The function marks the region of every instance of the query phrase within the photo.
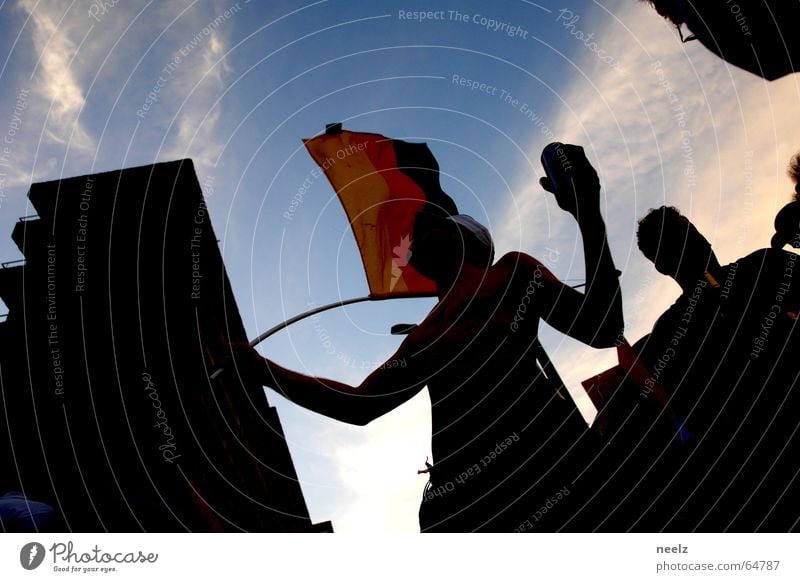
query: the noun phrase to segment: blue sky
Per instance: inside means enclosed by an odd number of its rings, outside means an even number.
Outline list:
[[[553,139],[582,144],[601,175],[611,248],[622,277],[628,338],[638,339],[678,294],[677,286],[657,274],[635,249],[635,223],[649,208],[665,203],[679,206],[710,237],[723,263],[769,244],[772,217],[792,191],[783,168],[799,146],[798,75],[769,83],[726,65],[696,43],[680,45],[674,30],[646,6],[632,0],[460,2],[261,2],[254,1],[72,2],[21,0],[0,3],[0,76],[0,133],[9,140],[9,165],[0,167],[0,253],[5,261],[21,257],[9,237],[17,218],[31,213],[24,195],[31,182],[187,157],[194,159],[242,315],[251,336],[312,306],[368,293],[356,249],[342,210],[325,179],[313,179],[293,208],[292,201],[315,167],[300,141],[322,131],[326,122],[343,121],[346,128],[428,143],[441,165],[443,186],[463,210],[491,227],[499,253],[520,249],[542,259],[559,277],[576,283],[583,279],[581,242],[575,225],[538,186],[540,150]],[[269,401],[278,407],[314,520],[332,520],[338,531],[414,531],[424,477],[416,475],[431,447],[427,393],[364,428],[350,427],[300,409],[268,391]],[[288,367],[356,383],[395,350],[400,340],[387,332],[393,323],[419,321],[434,303],[430,299],[350,306],[301,323],[262,344],[262,352]],[[587,417],[593,413],[580,394],[580,381],[614,364],[614,354],[582,346],[543,327],[543,341]],[[436,12],[423,22],[408,16],[415,11]]]

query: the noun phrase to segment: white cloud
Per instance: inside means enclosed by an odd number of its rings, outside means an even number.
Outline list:
[[[30,146],[23,165],[33,161],[40,132],[62,161],[69,154],[80,154],[81,170],[85,170],[87,155],[95,166],[102,164],[107,153],[118,163],[120,146],[107,136],[103,143],[106,149],[98,150],[99,136],[93,136],[90,126],[106,121],[88,117],[97,114],[93,106],[91,91],[98,92],[99,111],[104,111],[118,98],[127,99],[127,91],[133,91],[131,103],[120,102],[116,108],[141,107],[148,92],[162,74],[166,82],[145,122],[158,131],[147,133],[148,150],[154,162],[192,156],[199,166],[211,166],[220,152],[224,140],[218,134],[222,110],[216,102],[226,87],[227,76],[232,70],[228,63],[229,37],[235,21],[249,8],[248,3],[217,0],[212,3],[200,3],[183,0],[169,3],[116,3],[91,18],[87,3],[67,5],[57,0],[19,0],[18,6],[28,18],[25,30],[33,47],[34,58],[19,68],[25,85],[31,89],[31,108],[26,114],[26,123],[32,132],[27,140]],[[161,29],[140,34],[140,28],[151,20],[161,23]],[[136,160],[147,161],[136,146],[131,153]],[[181,62],[167,72],[161,68],[170,64],[176,56]],[[146,38],[156,43],[151,46],[142,40]],[[66,173],[77,171],[65,168]]]
[[[226,88],[227,75],[233,70],[227,60],[230,47],[228,40],[234,19],[241,17],[248,7],[240,2],[226,3],[217,1],[207,9],[193,11],[192,16],[180,23],[183,34],[178,38],[182,39],[176,50],[182,57],[181,67],[170,81],[170,91],[175,108],[174,117],[169,123],[170,140],[163,152],[164,159],[191,157],[195,163],[208,169],[214,166],[223,148],[224,138],[219,135],[218,121],[221,115],[221,107],[218,101]]]
[[[28,0],[20,0],[19,5],[29,16],[32,29],[31,37],[38,59],[36,63],[34,78],[36,83],[34,93],[47,100],[47,122],[44,126],[45,135],[51,140],[60,144],[67,144],[82,151],[92,151],[95,142],[78,119],[85,103],[85,96],[78,70],[80,62],[75,62],[80,46],[91,26],[86,14],[71,11],[63,3]]]
[[[430,401],[426,390],[402,406],[362,429],[361,444],[338,446],[333,453],[338,470],[337,479],[346,491],[358,493],[340,508],[338,515],[332,517],[337,531],[419,531],[417,512],[428,476],[417,474],[417,470],[424,468],[425,457],[430,454]]]
[[[594,32],[597,45],[621,62],[621,70],[613,70],[591,53],[583,54],[573,80],[562,93],[563,107],[551,125],[560,140],[582,144],[602,178],[609,236],[616,264],[621,269],[627,336],[633,341],[649,330],[656,319],[680,292],[675,284],[656,273],[640,254],[635,243],[636,222],[650,208],[663,204],[676,205],[708,236],[723,264],[769,244],[773,213],[788,200],[791,188],[784,169],[792,153],[800,148],[800,117],[796,113],[800,89],[797,75],[770,83],[727,65],[698,43],[680,44],[674,31],[645,4],[625,1],[614,4],[613,15],[602,29],[590,30],[593,15],[583,15],[587,33]],[[574,223],[563,216],[527,172],[520,177],[516,205],[509,205],[499,223],[510,227],[495,234],[500,248],[510,249],[519,238],[520,225],[534,225],[525,241],[534,255],[549,247],[572,252],[581,245]],[[609,367],[609,354],[566,342],[551,341],[551,356],[574,394],[580,394],[580,380]],[[563,279],[583,278],[582,252],[575,260],[563,260],[551,268]],[[535,160],[547,140],[538,135],[530,145],[530,157]]]

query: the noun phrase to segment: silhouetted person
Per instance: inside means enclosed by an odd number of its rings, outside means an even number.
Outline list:
[[[573,401],[553,390],[535,363],[539,319],[567,334],[597,348],[613,346],[622,329],[621,301],[616,271],[607,245],[605,226],[599,210],[600,184],[595,171],[588,163],[574,174],[574,188],[554,193],[560,206],[577,218],[583,239],[587,282],[585,295],[560,282],[541,262],[521,252],[508,253],[493,265],[488,232],[472,220],[420,213],[415,222],[410,262],[418,271],[437,282],[439,301],[424,321],[409,334],[394,355],[356,387],[291,371],[260,357],[254,350],[239,345],[237,356],[238,365],[294,402],[333,419],[362,426],[397,407],[428,386],[432,406],[432,443],[433,461],[419,516],[422,531],[548,531],[557,529],[574,516],[569,528],[586,530],[588,518],[579,514],[580,499],[591,491],[592,485],[576,478],[597,452],[597,444]],[[543,188],[552,189],[548,180],[543,179]]]
[[[797,33],[797,25],[800,20],[800,5],[797,1],[776,0],[656,0],[642,0],[650,3],[660,15],[669,20],[679,28],[685,24],[691,32],[690,36],[679,35],[685,42],[696,38],[708,49],[730,63],[769,80],[773,80],[798,70],[800,66],[800,44]]]
[[[794,278],[798,255],[770,248],[758,250],[729,265],[720,266],[707,240],[676,209],[663,207],[648,214],[639,225],[638,240],[644,254],[653,261],[658,271],[673,277],[684,292],[658,320],[651,334],[635,345],[655,378],[665,386],[675,413],[693,435],[686,449],[686,458],[665,496],[666,511],[673,510],[671,528],[721,531],[729,529],[749,531],[760,528],[783,530],[793,527],[794,518],[777,505],[784,497],[779,489],[789,484],[799,468],[794,431],[798,425],[795,390],[798,368],[795,325],[800,304],[800,289]]]
[[[720,265],[710,243],[676,208],[663,206],[650,212],[638,223],[637,242],[642,254],[653,263],[657,271],[675,280],[681,288],[682,293],[671,307],[660,316],[650,334],[635,344],[634,348],[652,371],[655,380],[669,389],[670,403],[679,422],[684,422],[690,431],[699,429],[690,417],[694,405],[700,396],[696,391],[705,384],[705,378],[714,372],[715,365],[710,366],[711,358],[698,359],[697,355],[716,320],[721,288],[726,272]],[[687,385],[682,381],[691,369],[693,382]]]

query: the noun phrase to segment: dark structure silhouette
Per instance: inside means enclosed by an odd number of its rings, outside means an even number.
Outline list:
[[[278,391],[297,404],[343,422],[364,425],[399,406],[427,385],[432,402],[432,464],[425,471],[431,476],[418,513],[422,532],[457,531],[553,531],[561,529],[592,530],[594,515],[583,507],[596,486],[586,469],[601,447],[565,390],[558,390],[537,364],[539,320],[594,347],[612,347],[622,331],[622,311],[617,276],[606,240],[605,226],[599,210],[599,180],[578,146],[563,146],[570,161],[568,186],[554,192],[559,206],[576,217],[583,238],[587,281],[584,295],[561,282],[540,261],[521,253],[508,253],[492,265],[491,240],[486,229],[469,220],[421,211],[415,219],[410,264],[436,283],[439,301],[422,323],[412,330],[394,355],[356,387],[335,381],[305,376],[264,359],[247,346],[240,346],[237,362],[246,375]],[[545,179],[541,185],[552,191],[552,183]]]
[[[800,40],[797,34],[797,24],[800,20],[800,3],[793,0],[642,0],[653,5],[660,15],[668,19],[680,29],[683,24],[692,32],[690,37],[682,38],[687,41],[696,39],[708,49],[730,63],[766,79],[773,80],[791,73],[800,70]]]
[[[39,216],[21,219],[12,235],[25,257],[25,263],[0,269],[0,295],[9,308],[8,319],[0,325],[1,346],[2,414],[8,417],[11,440],[0,468],[26,497],[54,506],[65,529],[76,531],[330,531],[330,523],[312,525],[275,409],[270,407],[261,386],[226,375],[211,383],[207,375],[226,355],[229,342],[247,341],[191,160],[184,160],[31,185],[29,197]]]

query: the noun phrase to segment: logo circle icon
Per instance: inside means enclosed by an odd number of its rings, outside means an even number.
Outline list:
[[[23,568],[27,570],[33,570],[40,566],[44,559],[46,552],[44,546],[37,542],[29,542],[23,546],[20,552],[20,562]]]

